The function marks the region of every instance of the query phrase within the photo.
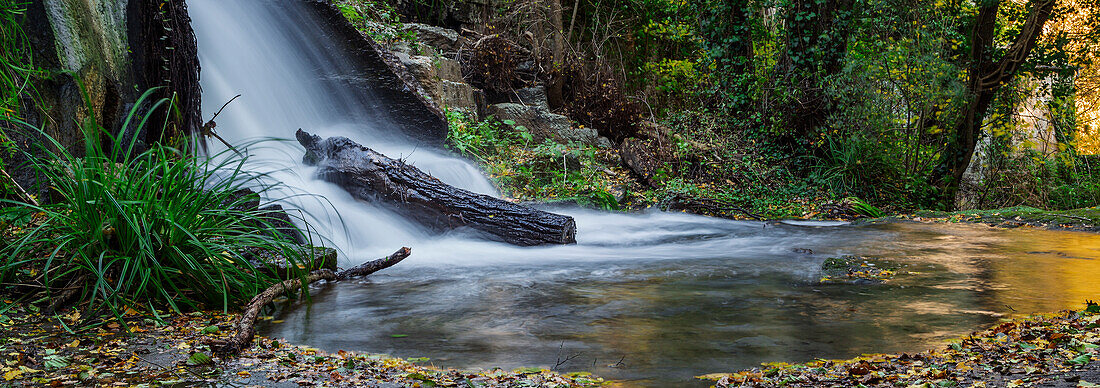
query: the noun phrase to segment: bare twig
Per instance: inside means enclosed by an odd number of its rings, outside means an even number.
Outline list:
[[[559,349],[555,366],[550,370],[554,371],[566,363],[583,354],[581,353],[577,353],[566,357],[565,360],[561,359],[561,354],[563,350],[564,346],[564,341],[562,341]]]
[[[262,308],[273,301],[278,295],[294,292],[306,285],[321,280],[336,280],[336,275],[332,270],[323,269],[312,272],[304,279],[291,279],[275,284],[254,297],[245,308],[236,326],[236,333],[228,340],[214,346],[215,352],[225,355],[234,355],[239,353],[250,346],[255,333],[255,322],[259,315]]]
[[[241,94],[238,94],[225,103],[213,116],[213,117],[202,126],[201,131],[202,135],[206,137],[214,137],[225,145],[239,155],[243,156],[243,154],[218,135],[214,130],[216,126],[215,120],[229,104],[241,96]]]
[[[411,249],[407,247],[403,247],[386,258],[384,258],[368,262],[341,272],[336,275],[337,280],[346,280],[353,277],[359,277],[368,275],[396,264],[408,257],[411,253]]]
[[[38,202],[29,194],[26,191],[23,187],[2,168],[0,168],[0,172],[7,181],[12,184],[19,196],[28,201],[32,205],[36,207],[40,206]]]
[[[241,94],[238,94],[225,103],[214,115],[208,122],[208,123],[213,122],[228,105],[236,99],[242,96]]]

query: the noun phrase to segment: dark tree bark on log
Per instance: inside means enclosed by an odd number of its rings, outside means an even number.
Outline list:
[[[306,148],[305,163],[320,166],[318,174],[325,180],[338,184],[358,199],[388,204],[397,211],[437,230],[447,230],[467,227],[481,232],[491,238],[521,246],[575,243],[575,223],[572,217],[537,210],[492,197],[452,187],[400,160],[392,159],[343,137],[321,138],[299,129],[296,134],[297,139]]]
[[[368,262],[352,268],[342,271],[337,274],[337,280],[346,280],[353,277],[357,277],[366,276],[399,263],[411,254],[411,249],[407,247],[403,247],[388,257]]]

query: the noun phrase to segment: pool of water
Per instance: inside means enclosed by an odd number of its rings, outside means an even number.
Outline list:
[[[589,371],[631,386],[708,386],[691,376],[747,368],[769,361],[801,362],[818,358],[844,358],[870,352],[914,352],[944,345],[945,340],[986,327],[1002,316],[1080,307],[1085,299],[1100,298],[1100,235],[1074,232],[901,222],[854,226],[824,223],[736,222],[678,214],[611,215],[571,210],[578,223],[578,245],[561,247],[520,248],[447,236],[417,242],[409,259],[367,279],[315,288],[311,304],[284,305],[272,320],[261,327],[262,334],[331,351],[351,350],[405,357],[428,357],[436,366],[478,369],[540,366],[565,371]],[[900,275],[883,285],[819,284],[821,262],[843,253],[881,259],[877,265],[897,266]]]

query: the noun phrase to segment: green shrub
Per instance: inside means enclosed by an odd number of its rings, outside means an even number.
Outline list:
[[[31,291],[43,300],[57,297],[64,289],[77,287],[84,308],[97,313],[107,309],[117,317],[128,308],[168,306],[176,312],[189,308],[238,305],[278,280],[250,262],[250,254],[263,250],[287,258],[291,278],[304,275],[298,264],[303,260],[300,246],[276,230],[277,219],[245,204],[257,198],[234,193],[245,188],[261,187],[261,194],[272,187],[242,169],[244,159],[231,155],[217,155],[211,159],[155,143],[141,152],[133,140],[110,137],[93,119],[85,124],[84,157],[76,157],[42,131],[38,134],[49,142],[36,152],[22,151],[38,174],[47,181],[54,200],[40,206],[24,202],[5,200],[0,208],[0,218],[12,221],[0,247],[0,280],[10,292]],[[151,92],[147,92],[138,101],[123,127],[142,130],[147,123],[135,113]],[[109,139],[109,150],[101,145],[100,135]],[[154,103],[152,109],[164,108],[167,100]],[[33,131],[27,123],[15,122]]]
[[[605,167],[619,160],[613,152],[588,145],[572,143],[562,144],[549,139],[537,144],[526,128],[508,120],[501,122],[491,117],[481,121],[472,120],[460,111],[446,110],[449,126],[448,142],[451,148],[465,155],[476,159],[507,196],[525,200],[559,201],[566,200],[585,206],[609,210],[621,210],[618,200],[609,190],[611,178]]]

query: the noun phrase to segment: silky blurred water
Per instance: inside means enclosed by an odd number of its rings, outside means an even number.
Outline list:
[[[400,158],[452,185],[485,194],[496,195],[494,187],[473,164],[446,151],[425,146],[398,131],[384,112],[377,111],[370,102],[376,97],[350,83],[357,71],[345,53],[322,50],[323,28],[300,0],[192,0],[187,3],[198,41],[203,93],[203,112],[209,117],[234,96],[240,94],[216,120],[218,134],[238,147],[262,139],[292,139],[298,127],[323,137],[345,136],[391,157]],[[283,183],[286,188],[269,193],[270,199],[288,198],[282,202],[290,208],[302,210],[304,217],[330,245],[337,247],[348,266],[430,237],[425,230],[388,211],[354,199],[337,185],[313,179],[316,169],[302,164],[303,149],[295,140],[261,142],[247,147],[248,171],[269,175],[269,181]],[[209,141],[213,154],[225,149],[218,141]]]
[[[877,352],[915,352],[944,346],[944,341],[989,326],[1002,316],[1083,307],[1084,300],[1100,298],[1100,235],[1022,229],[1008,230],[979,225],[947,225],[908,223],[823,227],[724,221],[684,215],[660,214],[607,216],[578,212],[578,246],[524,249],[447,240],[415,245],[410,259],[365,280],[314,289],[312,305],[287,305],[261,328],[262,334],[328,350],[353,350],[407,357],[428,357],[438,366],[481,369],[539,366],[568,371],[590,371],[604,377],[624,380],[627,386],[708,386],[691,376],[753,367],[763,362],[842,358]],[[884,285],[819,285],[821,262],[844,253],[882,259],[901,273]],[[811,249],[815,254],[796,253],[795,248]]]
[[[1096,300],[1100,238],[1092,234],[1030,230],[1002,230],[983,226],[900,223],[858,226],[809,222],[736,222],[675,213],[609,214],[570,208],[550,209],[576,217],[578,245],[523,248],[451,234],[435,235],[381,208],[356,200],[335,185],[312,179],[315,169],[301,164],[302,148],[294,141],[269,141],[247,147],[249,170],[288,187],[268,195],[303,213],[318,235],[341,251],[341,265],[346,267],[386,255],[404,245],[414,248],[411,258],[364,280],[315,289],[311,305],[290,305],[261,327],[263,334],[329,350],[354,350],[408,357],[426,356],[439,366],[470,368],[540,366],[590,371],[637,386],[707,386],[690,378],[695,375],[746,368],[765,361],[793,361],[854,356],[864,352],[919,351],[994,322],[1002,314],[1038,312],[1078,306],[1087,298]],[[393,157],[401,157],[453,185],[495,196],[493,186],[472,164],[443,150],[426,147],[396,131],[388,116],[371,108],[374,97],[348,83],[356,71],[344,53],[324,50],[322,29],[299,2],[292,0],[189,0],[202,68],[203,110],[208,117],[236,94],[243,94],[217,118],[219,134],[238,146],[262,138],[291,138],[298,127],[323,136],[345,136]],[[884,285],[818,285],[824,258],[844,253],[886,258],[904,274]],[[797,253],[796,248],[813,250],[813,254]]]

